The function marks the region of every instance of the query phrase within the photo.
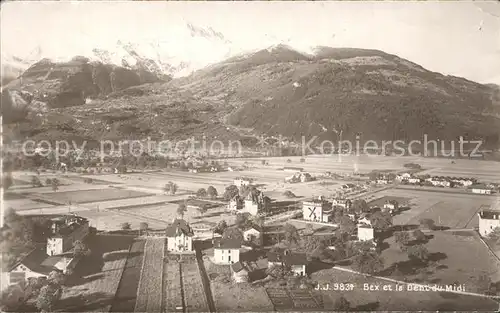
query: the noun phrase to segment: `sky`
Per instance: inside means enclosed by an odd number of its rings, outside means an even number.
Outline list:
[[[2,53],[24,57],[39,46],[48,55],[69,55],[85,47],[89,49],[120,40],[132,42],[159,40],[184,27],[187,22],[204,27],[210,26],[230,40],[236,51],[259,48],[278,43],[285,43],[303,50],[319,45],[376,49],[400,56],[423,66],[429,70],[463,77],[483,83],[500,83],[500,2],[461,1],[431,2],[366,2],[362,1],[320,2],[161,2],[84,1],[70,2],[54,1],[55,2],[9,2],[1,4],[0,17],[0,40]],[[182,36],[174,43],[182,47],[183,43]]]

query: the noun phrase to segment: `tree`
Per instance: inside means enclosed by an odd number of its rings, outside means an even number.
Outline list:
[[[31,179],[31,185],[34,187],[39,187],[43,186],[38,176],[32,176]]]
[[[350,217],[346,215],[343,215],[340,219],[340,223],[339,221],[340,226],[340,230],[342,233],[346,233],[349,234],[353,233],[356,228],[356,224],[352,221]]]
[[[427,218],[423,218],[425,219],[421,219],[419,222],[421,226],[426,228],[430,230],[436,229],[435,228],[435,221],[431,219]]]
[[[2,187],[6,190],[10,188],[13,184],[13,180],[11,174],[9,173],[5,175],[2,180]]]
[[[43,312],[52,312],[55,304],[61,297],[62,294],[62,290],[61,286],[54,284],[49,284],[43,287],[42,287],[36,301],[35,306]]]
[[[289,246],[293,244],[298,244],[300,239],[300,237],[297,228],[291,224],[286,223],[283,229],[284,231],[284,235],[286,244]]]
[[[125,222],[121,224],[121,229],[124,230],[130,230],[131,228],[131,224],[127,222]]]
[[[342,312],[346,312],[350,310],[350,304],[348,300],[343,296],[340,296],[335,302],[334,306],[334,310],[337,311]]]
[[[50,284],[58,285],[63,285],[65,282],[66,278],[62,271],[60,270],[54,270],[50,272],[47,278],[47,282]]]
[[[218,233],[218,234],[222,235],[224,232],[228,227],[227,222],[224,220],[220,221],[219,221],[214,230],[214,233]]]
[[[207,195],[207,190],[203,188],[201,188],[197,190],[196,195],[198,197],[206,197]]]
[[[418,229],[413,231],[413,237],[414,237],[416,241],[422,242],[426,240],[427,239],[426,235],[420,230]]]
[[[407,253],[409,258],[413,260],[417,260],[421,262],[425,262],[427,261],[429,257],[429,253],[427,249],[424,245],[418,244],[420,245],[416,245],[409,247],[408,246]]]
[[[237,227],[241,229],[246,227],[247,226],[251,223],[249,218],[249,214],[247,213],[238,213],[236,216],[235,223]]]
[[[371,252],[364,252],[357,255],[353,258],[353,267],[358,271],[363,273],[372,274],[377,272],[383,269],[383,260],[377,253]]]
[[[210,185],[207,189],[207,193],[208,197],[210,197],[212,199],[216,198],[218,195],[218,193],[215,187],[211,186]]]
[[[52,179],[48,178],[46,178],[45,183],[45,185],[51,185],[52,183]]]
[[[177,184],[176,184],[171,181],[170,181],[163,187],[164,192],[169,193],[173,195],[177,192],[178,188]]]
[[[148,225],[146,222],[141,222],[139,226],[140,234],[141,234],[145,231],[147,231],[149,226]]]
[[[401,245],[399,246],[403,246],[408,244],[410,240],[410,237],[408,233],[406,232],[395,232],[394,234],[395,238],[395,242],[399,244]]]
[[[57,178],[53,178],[51,182],[51,185],[52,189],[54,192],[58,190],[59,188],[60,183],[58,179]]]
[[[287,159],[286,161],[287,163],[291,163],[293,161],[291,159]]]
[[[266,165],[267,161],[265,160],[261,160],[261,164],[264,165]]]
[[[296,195],[292,192],[289,190],[288,190],[284,192],[283,195],[288,198],[296,198]]]
[[[493,243],[500,244],[500,226],[495,228],[488,234],[487,239],[492,241]]]
[[[243,241],[243,234],[240,229],[239,229],[236,227],[228,227],[230,228],[226,228],[222,235],[223,237],[223,239],[235,239],[241,242]]]
[[[352,206],[352,210],[354,210],[354,212],[359,213],[357,214],[370,211],[369,210],[369,207],[366,201],[361,199],[357,199],[353,201]]]
[[[300,161],[300,163],[305,163],[305,158],[301,158]]]
[[[87,256],[89,256],[91,252],[87,245],[81,241],[79,240],[78,240],[73,243],[73,254],[75,258]]]
[[[387,230],[391,228],[393,223],[392,219],[392,215],[388,212],[383,212],[377,211],[370,216],[370,221],[376,231],[383,231]]]
[[[229,201],[239,194],[239,190],[237,186],[235,185],[231,185],[227,187],[226,188],[224,194],[224,199]]]
[[[208,208],[206,204],[201,204],[203,205],[198,206],[197,210],[198,210],[201,215],[202,215],[207,212]]]
[[[371,181],[375,181],[376,180],[380,177],[380,173],[375,171],[373,171],[369,173],[369,178]]]
[[[268,267],[266,271],[266,274],[276,279],[282,279],[292,274],[291,268],[290,267],[283,264],[284,265],[276,265]]]
[[[178,206],[177,210],[177,214],[182,218],[183,218],[186,211],[187,211],[187,207],[185,203],[180,203]]]

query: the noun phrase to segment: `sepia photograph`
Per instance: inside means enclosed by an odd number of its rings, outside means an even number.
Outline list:
[[[0,3],[1,108],[0,173],[0,312],[360,312],[427,311],[500,312],[500,1],[12,1]]]

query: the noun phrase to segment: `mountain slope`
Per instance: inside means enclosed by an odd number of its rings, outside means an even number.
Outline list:
[[[92,62],[82,63],[81,57],[75,59],[72,69],[91,67],[92,71],[82,70],[75,72],[60,69],[61,65],[45,63],[39,64],[23,74],[24,80],[30,79],[35,87],[68,91],[79,90],[80,95],[75,97],[77,104],[66,108],[58,103],[68,103],[56,99],[44,106],[45,100],[35,96],[31,85],[23,83],[18,89],[12,88],[12,97],[20,108],[27,107],[26,120],[9,128],[12,137],[30,137],[54,140],[78,137],[87,140],[135,138],[143,139],[148,136],[156,139],[183,140],[193,136],[206,136],[207,140],[244,139],[249,146],[256,142],[251,136],[284,136],[300,143],[303,135],[308,142],[313,136],[337,141],[341,131],[344,139],[353,139],[356,134],[361,134],[363,140],[422,140],[425,133],[431,139],[456,140],[459,135],[467,139],[481,139],[491,147],[499,147],[500,111],[498,104],[498,91],[495,87],[479,84],[465,79],[432,72],[407,60],[377,50],[319,47],[312,54],[302,53],[282,44],[269,48],[236,56],[198,71],[187,77],[176,78],[166,83],[147,79],[156,75],[143,68],[146,74],[102,64],[97,66]],[[97,93],[108,97],[98,97],[89,103],[82,102],[82,96]],[[63,79],[54,84],[53,77]],[[111,72],[116,74],[112,83]],[[46,70],[53,67],[57,70]]]
[[[497,110],[493,104],[494,88],[461,78],[448,76],[428,71],[420,66],[404,59],[376,50],[319,47],[313,55],[301,54],[286,46],[281,45],[269,50],[263,50],[239,58],[235,57],[202,70],[185,79],[171,82],[181,87],[186,86],[193,92],[209,97],[222,97],[233,109],[227,117],[230,124],[244,128],[250,128],[259,133],[288,136],[300,141],[302,136],[309,137],[319,135],[325,138],[337,140],[336,132],[343,131],[344,138],[352,138],[359,132],[366,139],[406,140],[421,139],[425,133],[431,138],[454,139],[461,135],[467,138],[480,138],[497,145],[500,127]]]

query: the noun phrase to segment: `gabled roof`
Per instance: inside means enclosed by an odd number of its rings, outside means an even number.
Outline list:
[[[47,264],[43,264],[45,260],[49,257],[44,250],[34,249],[28,254],[13,266],[11,267],[11,271],[20,265],[24,265],[26,267],[30,270],[37,273],[44,274],[48,274],[52,271],[56,269],[51,263]]]
[[[488,219],[492,220],[496,219],[500,219],[500,210],[483,210],[478,213],[481,219]]]
[[[258,232],[262,232],[264,230],[261,227],[255,224],[250,224],[252,225],[247,225],[242,228],[243,232],[245,232],[249,230],[254,229],[258,231]]]
[[[305,265],[308,263],[306,254],[304,253],[299,253],[291,252],[285,255],[285,250],[283,249],[278,249],[278,250],[274,252],[268,251],[266,257],[267,255],[268,262],[282,262],[286,264],[287,265]]]
[[[241,243],[238,239],[234,238],[222,239],[224,238],[215,238],[214,241],[214,249],[240,249],[241,247]]]
[[[193,231],[189,225],[185,220],[181,219],[174,219],[173,223],[167,227],[165,232],[167,237],[175,237],[183,233],[184,235],[188,236],[192,236],[194,235]]]

